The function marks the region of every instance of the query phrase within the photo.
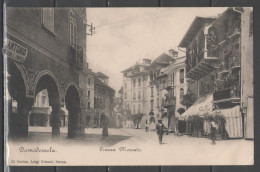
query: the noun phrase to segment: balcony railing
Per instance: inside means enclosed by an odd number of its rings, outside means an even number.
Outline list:
[[[223,90],[217,91],[216,90],[213,94],[213,103],[219,103],[226,102],[239,103],[240,101],[240,97],[241,95],[240,90],[240,86],[234,86],[234,87]]]
[[[196,80],[198,80],[207,75],[218,67],[218,57],[213,57],[212,54],[214,54],[216,54],[211,51],[206,50],[208,51],[205,51],[201,52],[201,54],[195,56],[187,55],[187,58],[191,58],[188,60],[187,59],[187,64],[186,71],[187,69],[186,77],[189,78]],[[208,55],[210,55],[211,53],[211,56]],[[192,57],[193,59],[191,59]]]
[[[169,90],[174,88],[174,83],[171,81],[167,81],[169,82],[166,82],[164,89]]]
[[[176,106],[176,97],[174,96],[170,96],[172,97],[167,98],[162,102],[162,106],[165,108],[173,107]]]
[[[183,98],[181,103],[184,105],[189,106],[190,106],[194,103],[196,99],[194,94],[185,94],[187,95],[183,95]]]

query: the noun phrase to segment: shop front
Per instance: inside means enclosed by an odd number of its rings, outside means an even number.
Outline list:
[[[192,136],[197,137],[208,137],[210,134],[211,126],[210,124],[213,120],[217,125],[217,139],[224,139],[243,138],[243,126],[242,115],[240,110],[240,106],[238,105],[234,107],[225,109],[214,109],[213,99],[213,95],[209,94],[204,96],[200,98],[186,111],[181,115],[180,120],[186,122],[186,132]]]

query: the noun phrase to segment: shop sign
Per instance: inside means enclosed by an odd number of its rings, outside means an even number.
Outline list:
[[[208,104],[204,105],[203,105],[199,107],[199,111],[202,112],[211,112],[212,110],[212,105],[206,105]]]
[[[7,55],[8,57],[13,59],[17,61],[22,63],[24,62],[26,58],[28,53],[28,49],[21,45],[9,39],[6,39],[5,42],[3,50],[3,53]]]

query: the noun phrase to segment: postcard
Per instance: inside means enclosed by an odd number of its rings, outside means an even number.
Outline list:
[[[253,66],[253,7],[191,8],[22,8],[7,7],[4,11],[4,43],[3,52],[4,56],[5,130],[5,154],[7,166],[38,166],[141,165],[254,165],[254,117]]]

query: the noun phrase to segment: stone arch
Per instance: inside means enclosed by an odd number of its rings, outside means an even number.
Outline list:
[[[18,70],[19,70],[24,82],[25,90],[25,96],[28,97],[33,98],[33,97],[30,93],[29,83],[27,82],[29,82],[26,76],[25,68],[24,66],[11,61],[12,60],[8,60],[11,62],[7,62],[10,64],[8,65],[13,65],[11,64],[15,65]]]
[[[61,109],[61,103],[60,89],[59,85],[55,76],[52,72],[48,71],[41,71],[37,76],[35,80],[34,88],[33,89],[33,93],[34,97],[41,91],[45,89],[47,89],[49,100],[49,104],[52,108],[52,111],[50,117],[50,123],[52,127],[52,136],[54,137],[58,137],[60,133],[60,128],[61,122],[60,117],[62,112]]]
[[[177,111],[180,115],[184,113],[186,111],[185,108],[179,108]]]
[[[24,67],[11,60],[8,60],[7,65],[7,70],[8,74],[7,79],[7,84],[8,92],[11,98],[8,102],[8,126],[9,130],[8,135],[12,138],[22,138],[27,137],[28,133],[28,115],[31,108],[32,107],[33,99],[27,97],[29,93],[28,83],[25,73],[23,69]],[[13,112],[12,108],[17,109]],[[12,106],[14,102],[14,105],[16,100],[16,105]]]
[[[18,100],[15,98],[19,98],[17,96],[27,97],[25,96],[28,95],[29,91],[29,86],[28,88],[27,80],[25,74],[25,73],[21,68],[20,66],[10,60],[9,62],[8,60],[8,68],[7,66],[8,75],[7,77],[8,81],[7,86],[10,96],[16,100]],[[18,94],[20,95],[17,95]]]
[[[40,72],[36,77],[34,83],[33,94],[34,98],[36,95],[35,93],[37,92],[36,88],[39,81],[42,76],[47,75],[48,75],[52,78],[55,83],[57,87],[59,98],[59,102],[61,99],[60,100],[61,96],[60,85],[58,81],[58,80],[54,74],[50,71],[46,70],[44,70]]]

